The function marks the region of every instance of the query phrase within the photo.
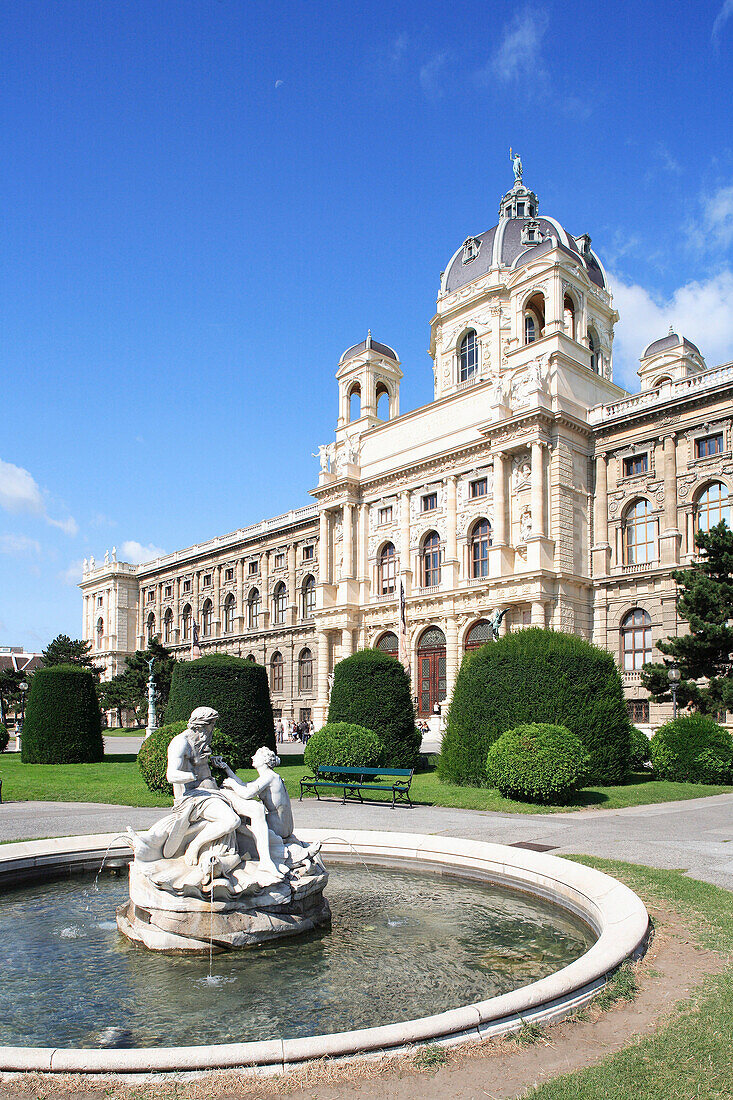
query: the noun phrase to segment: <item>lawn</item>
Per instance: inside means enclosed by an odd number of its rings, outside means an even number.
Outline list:
[[[721,954],[721,972],[706,979],[693,997],[675,1007],[670,1019],[648,1038],[636,1042],[598,1064],[555,1079],[524,1094],[530,1100],[653,1100],[720,1100],[733,1096],[733,915],[729,891],[683,876],[683,872],[667,871],[583,856],[574,858],[614,875],[640,894],[647,904],[660,904],[678,911],[694,933],[696,942]]]
[[[134,756],[109,754],[101,764],[51,765],[23,764],[17,754],[3,754],[0,758],[0,778],[3,784],[2,795],[5,802],[36,800],[109,803],[145,807],[166,807],[170,800],[149,791],[142,781]],[[589,788],[579,792],[570,806],[537,806],[505,799],[496,790],[455,786],[441,783],[436,773],[435,758],[431,758],[429,769],[414,775],[411,793],[414,802],[418,804],[510,813],[548,813],[591,808],[611,809],[708,796],[733,791],[731,786],[709,786],[658,781],[647,775],[636,774],[625,785]],[[285,757],[279,769],[294,800],[300,796],[299,779],[306,771],[301,756]],[[239,774],[243,779],[255,778],[255,772],[243,770]]]

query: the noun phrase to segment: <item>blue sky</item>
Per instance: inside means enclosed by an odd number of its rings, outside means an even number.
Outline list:
[[[588,232],[613,278],[619,323],[615,348],[616,380],[634,389],[636,360],[644,345],[673,323],[698,343],[710,366],[733,359],[733,128],[730,121],[733,0],[687,4],[553,0],[544,3],[308,0],[22,0],[0,0],[0,345],[3,353],[0,456],[0,643],[36,649],[59,632],[80,635],[80,560],[115,546],[129,561],[182,547],[308,502],[318,469],[310,453],[333,436],[337,394],[334,373],[342,350],[372,332],[397,349],[403,364],[402,409],[431,400],[432,377],[427,349],[440,272],[464,238],[495,225],[499,200],[511,184],[510,144],[523,156],[525,182],[538,192],[542,209],[575,233]]]

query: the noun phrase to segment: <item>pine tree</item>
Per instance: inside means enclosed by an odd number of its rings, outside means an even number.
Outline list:
[[[59,634],[42,652],[42,665],[46,667],[64,664],[72,664],[92,670],[98,678],[100,671],[95,665],[91,655],[92,645],[91,641],[73,640],[65,634]]]
[[[702,554],[689,568],[672,572],[678,587],[677,607],[679,615],[689,622],[689,633],[657,642],[657,647],[669,660],[663,663],[647,664],[642,671],[642,684],[657,702],[669,701],[670,687],[667,673],[670,666],[675,665],[681,673],[676,699],[681,707],[690,706],[703,714],[715,714],[722,710],[733,709],[733,532],[724,521],[715,527],[697,533],[695,542]]]

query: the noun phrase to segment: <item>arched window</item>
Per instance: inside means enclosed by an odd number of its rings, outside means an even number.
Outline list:
[[[234,595],[230,594],[226,598],[224,605],[224,629],[225,633],[233,633],[235,628],[235,609],[236,603]]]
[[[543,295],[538,292],[531,296],[525,306],[524,313],[524,344],[530,344],[541,338],[544,329],[545,319],[545,308]]]
[[[651,618],[647,612],[640,608],[636,608],[625,616],[621,624],[621,643],[623,666],[625,672],[640,670],[645,663],[651,662],[652,656]]]
[[[566,335],[572,339],[575,339],[575,306],[572,298],[569,294],[565,294],[563,302],[563,315],[564,331]]]
[[[361,391],[359,383],[355,383],[350,389],[348,395],[348,411],[349,423],[359,419],[361,415]]]
[[[381,382],[376,386],[377,418],[384,421],[389,420],[390,412],[390,395],[389,390],[385,383]]]
[[[283,692],[283,658],[281,652],[275,652],[271,658],[270,667],[270,681],[271,691],[276,692]]]
[[[252,663],[256,663],[256,657],[251,653],[247,656],[246,660]]]
[[[203,605],[201,614],[202,628],[202,636],[206,637],[210,636],[212,632],[213,610],[213,605],[211,599],[206,599]]]
[[[396,634],[391,631],[383,633],[376,643],[375,648],[396,657],[398,653],[398,639]]]
[[[460,344],[459,355],[459,381],[463,382],[472,377],[476,372],[478,365],[478,347],[475,330],[470,330],[464,337]]]
[[[588,334],[588,345],[590,353],[590,367],[595,373],[599,373],[600,362],[599,353],[599,344],[598,337],[592,329],[589,329]]]
[[[97,648],[100,649],[103,647],[104,625],[103,618],[100,617],[97,622],[96,630],[97,636]]]
[[[672,379],[668,376],[662,376],[654,382],[653,388],[658,388],[665,384],[671,383]]]
[[[492,639],[493,635],[489,621],[485,619],[479,619],[470,629],[466,635],[464,645],[464,650],[469,651],[474,650],[479,648],[487,643]]]
[[[441,553],[440,538],[437,532],[430,532],[423,541],[422,554],[422,587],[433,587],[440,584],[441,574]]]
[[[257,588],[252,588],[248,596],[248,609],[247,620],[249,629],[258,629],[261,604],[260,594]]]
[[[726,486],[719,482],[713,482],[706,487],[698,497],[696,503],[695,516],[696,530],[707,531],[721,522],[725,522],[730,527],[729,493]]]
[[[285,583],[281,581],[276,585],[273,598],[274,602],[274,622],[280,624],[285,622],[287,602],[287,592]]]
[[[312,692],[313,686],[313,665],[311,649],[305,648],[300,653],[298,665],[298,673],[299,693],[305,693]]]
[[[191,639],[192,616],[191,606],[186,604],[183,610],[182,617],[182,640],[187,641]]]
[[[474,525],[471,532],[470,541],[471,563],[471,578],[488,577],[488,549],[491,544],[491,528],[487,519],[481,518]]]
[[[396,590],[396,558],[394,545],[388,541],[380,551],[378,567],[379,572],[378,581],[378,593],[381,595],[393,594]]]
[[[650,502],[642,498],[633,503],[627,510],[624,516],[623,535],[624,557],[624,564],[635,565],[649,563],[657,560],[657,521],[652,515]]]
[[[170,608],[166,610],[164,617],[164,640],[165,644],[169,644],[173,639],[173,613]]]
[[[301,592],[301,617],[304,619],[312,618],[315,613],[316,599],[316,586],[314,577],[311,575],[307,575],[303,582]]]
[[[146,631],[146,636],[148,641],[152,640],[155,636],[156,626],[155,620],[155,616],[153,613],[149,613],[147,620]]]

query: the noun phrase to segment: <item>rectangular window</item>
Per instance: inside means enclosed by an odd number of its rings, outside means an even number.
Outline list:
[[[638,476],[648,472],[648,453],[630,456],[623,459],[623,467],[624,477]]]
[[[525,216],[525,204],[520,202],[521,203],[517,203],[517,217],[522,218]]]
[[[234,568],[227,568],[225,571],[225,580],[229,581],[233,580],[234,576]]]
[[[164,593],[166,597],[171,597],[172,595],[172,585],[169,585],[165,586],[165,593]]]
[[[191,590],[191,579],[187,579],[183,581],[183,592],[188,594]]]
[[[275,555],[274,566],[276,569],[284,567],[285,563],[285,557],[284,553],[279,553]]]
[[[147,601],[148,603],[152,603],[154,601],[155,597],[155,593],[154,589],[149,589],[147,595]]]
[[[427,494],[422,497],[422,511],[425,512],[437,509],[437,492],[433,492]]]
[[[640,723],[643,724],[648,724],[650,715],[648,700],[640,700],[636,699],[626,701],[627,710],[630,721],[634,724]]]
[[[97,601],[97,606],[102,608],[103,604],[103,596],[99,595]]]
[[[392,506],[386,506],[378,509],[378,524],[381,525],[387,524],[392,522],[393,514],[393,510]]]
[[[723,432],[695,440],[695,454],[696,458],[706,458],[723,452]]]
[[[487,496],[487,479],[484,477],[470,482],[469,491],[469,497],[472,499]]]
[[[300,708],[299,713],[301,723],[302,721],[310,722],[311,718],[311,707],[306,707],[304,708]]]
[[[258,574],[259,570],[259,561],[255,560],[248,563],[248,573],[250,576]]]
[[[205,574],[203,578],[203,587],[211,586],[212,582],[212,574]]]
[[[314,558],[314,545],[309,545],[304,547],[303,548],[302,560],[305,562],[308,561],[312,561]]]

